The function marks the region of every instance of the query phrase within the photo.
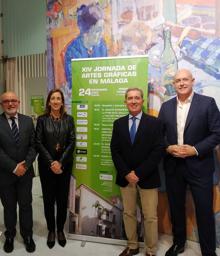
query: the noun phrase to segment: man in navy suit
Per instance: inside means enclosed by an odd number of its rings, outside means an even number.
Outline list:
[[[164,160],[164,166],[166,177],[166,186],[170,209],[173,237],[173,244],[165,254],[167,256],[174,256],[183,252],[185,248],[186,236],[185,196],[187,187],[190,188],[194,202],[201,250],[203,256],[214,256],[216,247],[215,232],[215,226],[213,208],[213,177],[214,167],[213,150],[216,145],[220,143],[220,114],[214,99],[213,98],[197,94],[193,91],[194,79],[190,71],[186,69],[181,69],[175,75],[173,84],[178,96],[162,104],[158,119],[163,120],[166,143],[166,149],[167,153]]]
[[[14,239],[16,232],[17,212],[16,214],[17,203],[19,207],[19,215],[20,233],[23,238],[26,249],[29,253],[35,251],[35,244],[32,237],[32,228],[33,224],[32,213],[32,180],[34,173],[32,164],[35,159],[36,155],[34,144],[34,127],[32,119],[30,117],[17,113],[20,101],[19,100],[14,92],[4,92],[0,98],[0,103],[4,112],[0,116],[0,195],[4,210],[4,223],[6,228],[5,235],[6,239],[3,248],[5,252],[9,253],[13,251],[14,247]]]
[[[137,200],[137,194],[140,194],[141,207],[144,218],[145,242],[146,256],[151,255],[156,255],[158,235],[157,209],[158,199],[158,193],[157,189],[160,185],[160,179],[158,171],[158,164],[164,152],[164,143],[162,129],[162,123],[157,119],[142,112],[143,102],[143,91],[138,88],[131,88],[126,91],[125,98],[125,103],[130,114],[115,120],[113,127],[111,146],[112,157],[117,173],[116,182],[120,187],[124,209],[123,213],[123,217],[128,243],[127,247],[119,256],[131,256],[139,253],[136,212]]]

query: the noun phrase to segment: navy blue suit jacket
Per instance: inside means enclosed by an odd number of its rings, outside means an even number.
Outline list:
[[[16,182],[17,179],[23,179],[30,175],[30,176],[34,177],[34,173],[32,164],[35,159],[36,155],[35,144],[35,134],[33,122],[31,118],[22,114],[18,114],[19,130],[19,145],[16,145],[10,126],[6,117],[4,113],[0,115],[0,186],[4,186]],[[18,178],[13,172],[17,164],[25,159],[25,163],[28,169],[24,176]]]
[[[210,175],[213,173],[214,169],[213,148],[220,143],[220,114],[218,108],[214,99],[210,97],[194,93],[190,108],[188,114],[185,126],[184,133],[184,144],[188,144],[195,147],[198,152],[198,156],[188,157],[186,158],[186,162],[188,169],[198,177],[199,176],[205,177]],[[177,101],[176,97],[162,104],[161,109],[159,114],[159,118],[164,124],[164,129],[166,146],[177,144]],[[167,173],[170,174],[175,171],[177,158],[176,158],[169,154],[167,154],[164,160],[164,168]]]
[[[158,164],[164,152],[164,143],[162,131],[162,123],[157,119],[143,113],[138,128],[133,145],[130,139],[128,120],[129,120],[129,115],[125,116],[118,119],[114,122],[111,143],[111,149],[112,157],[117,173],[116,182],[119,186],[124,187],[129,183],[125,178],[125,177],[131,170],[135,170],[136,175],[140,178],[138,184],[141,188],[155,188],[160,186],[160,180],[158,170]]]

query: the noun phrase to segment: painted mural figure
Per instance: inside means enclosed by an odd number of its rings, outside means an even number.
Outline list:
[[[173,84],[178,96],[162,104],[159,115],[159,119],[163,121],[167,147],[167,154],[164,160],[164,165],[166,180],[166,187],[170,209],[173,237],[173,244],[165,254],[167,256],[173,256],[178,254],[184,252],[187,237],[186,230],[186,213],[185,215],[186,190],[189,185],[191,191],[195,206],[200,246],[202,255],[216,256],[216,244],[215,223],[213,209],[213,179],[214,165],[213,150],[220,142],[220,114],[217,106],[215,100],[211,97],[200,95],[193,91],[194,79],[190,71],[186,69],[180,69],[175,75]]]
[[[66,243],[65,235],[63,231],[65,222],[66,221],[68,196],[70,180],[73,162],[73,153],[75,145],[75,127],[73,118],[65,112],[65,108],[64,95],[60,89],[55,89],[50,91],[47,98],[45,114],[41,115],[37,120],[36,135],[36,146],[39,154],[38,161],[40,178],[42,189],[45,215],[48,231],[47,244],[50,249],[55,245],[56,230],[59,244],[64,247]]]
[[[79,36],[72,41],[68,46],[65,55],[65,69],[66,79],[70,90],[72,87],[71,63],[71,59],[76,58],[82,58],[103,57],[107,57],[107,48],[105,42],[102,37],[103,28],[104,24],[103,15],[103,11],[98,3],[97,4],[83,5],[77,9],[77,23],[80,30]]]
[[[63,19],[62,2],[61,0],[55,1],[57,0],[48,0],[47,5],[48,10],[47,13],[48,21],[48,25],[52,28],[56,27],[60,25]]]
[[[145,243],[146,256],[156,256],[158,236],[158,219],[157,215],[158,193],[157,189],[160,185],[160,179],[158,169],[158,164],[163,154],[164,148],[162,129],[162,123],[157,119],[146,114],[142,111],[143,103],[143,91],[138,88],[129,88],[125,94],[125,103],[130,114],[116,120],[113,125],[113,129],[111,143],[111,149],[112,157],[117,173],[116,182],[120,187],[123,205],[123,217],[126,235],[128,240],[127,246],[119,256],[131,256],[139,253],[139,249],[137,229],[137,196],[139,193],[141,203],[142,213],[144,217]]]

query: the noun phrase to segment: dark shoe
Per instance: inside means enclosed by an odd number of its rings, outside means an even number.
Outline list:
[[[165,255],[166,256],[176,256],[181,253],[183,253],[185,248],[184,249],[184,245],[181,245],[173,244],[167,251]]]
[[[34,240],[33,241],[32,237],[28,237],[24,239],[24,243],[25,245],[26,251],[30,253],[35,251],[36,247]]]
[[[50,249],[54,247],[55,243],[55,232],[51,231],[49,231],[47,239],[47,245]]]
[[[12,238],[6,238],[3,248],[6,253],[9,253],[13,251],[14,247],[14,239]]]
[[[66,244],[66,240],[65,235],[63,231],[58,231],[57,234],[58,242],[60,246],[64,247]]]
[[[121,254],[118,255],[121,256],[130,256],[135,255],[139,253],[139,248],[135,249],[131,249],[128,247],[126,248],[125,248]]]

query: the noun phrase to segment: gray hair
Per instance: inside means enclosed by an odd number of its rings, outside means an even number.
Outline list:
[[[135,87],[133,88],[128,88],[125,93],[125,99],[127,99],[127,96],[130,91],[139,91],[141,95],[142,100],[143,98],[143,96],[144,94],[142,89]]]

